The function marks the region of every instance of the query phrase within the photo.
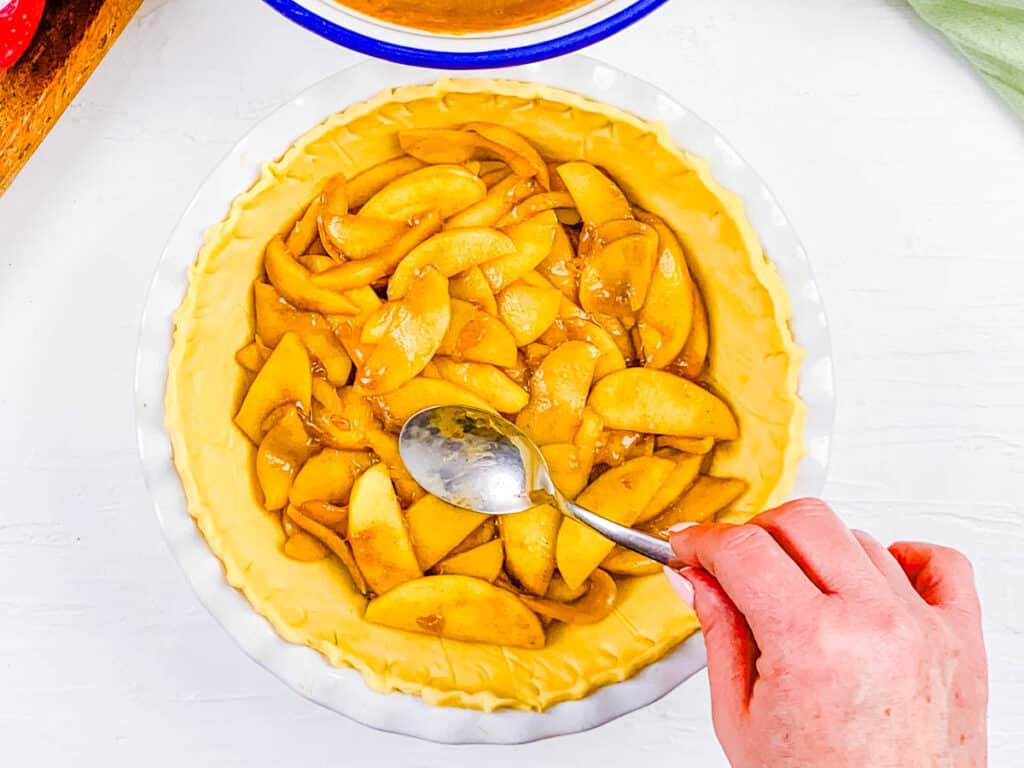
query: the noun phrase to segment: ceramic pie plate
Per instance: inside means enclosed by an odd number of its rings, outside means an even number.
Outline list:
[[[382,730],[445,743],[518,743],[590,729],[657,700],[705,666],[704,644],[694,636],[628,680],[600,688],[583,699],[560,703],[542,712],[507,710],[489,712],[431,705],[411,694],[373,692],[354,669],[333,667],[314,650],[286,642],[226,579],[220,562],[207,545],[189,513],[172,459],[170,441],[164,426],[164,394],[174,315],[187,289],[189,269],[201,247],[205,229],[223,218],[233,199],[256,180],[264,163],[279,156],[299,137],[333,113],[391,87],[433,82],[446,73],[369,61],[339,72],[310,88],[263,120],[223,159],[199,189],[170,238],[154,275],[141,324],[135,386],[138,439],[144,473],[167,541],[204,605],[248,655],[304,696],[354,720]],[[793,311],[791,323],[797,344],[807,353],[801,367],[799,395],[808,409],[803,435],[807,448],[791,495],[819,495],[825,481],[833,416],[834,394],[828,330],[825,315],[806,255],[785,215],[757,175],[713,128],[652,86],[587,57],[578,56],[492,72],[474,72],[474,76],[530,81],[572,91],[664,125],[676,144],[708,161],[716,181],[742,198],[746,213],[790,295]]]

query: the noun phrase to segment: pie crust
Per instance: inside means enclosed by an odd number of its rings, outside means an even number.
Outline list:
[[[533,83],[477,79],[445,79],[429,85],[395,88],[329,117],[265,167],[253,187],[235,199],[225,220],[210,229],[191,272],[188,292],[176,316],[166,395],[166,423],[188,507],[209,545],[224,565],[226,577],[287,641],[317,649],[332,665],[357,668],[374,690],[413,693],[435,704],[490,710],[505,707],[540,711],[561,701],[582,698],[598,687],[622,680],[668,653],[698,628],[696,617],[677,599],[661,574],[619,580],[618,605],[608,617],[595,625],[551,625],[543,650],[526,650],[455,641],[373,625],[362,619],[365,600],[355,589],[343,567],[333,558],[314,563],[295,562],[281,553],[283,534],[278,519],[264,512],[252,473],[254,447],[231,421],[245,391],[245,376],[233,355],[253,337],[252,286],[261,272],[265,244],[302,212],[327,177],[340,172],[350,176],[401,154],[396,133],[404,128],[457,127],[475,120],[502,124],[520,133],[550,161],[585,160],[606,169],[634,203],[662,217],[684,243],[690,268],[707,304],[710,327],[709,384],[729,402],[738,420],[741,438],[717,445],[710,474],[744,479],[750,487],[725,519],[738,522],[785,499],[805,449],[801,437],[805,409],[796,392],[801,355],[789,327],[790,301],[773,266],[767,261],[738,197],[716,185],[705,162],[677,148],[662,127],[579,95]]]

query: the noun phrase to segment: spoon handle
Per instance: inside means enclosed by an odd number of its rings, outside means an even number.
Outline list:
[[[664,565],[679,565],[678,560],[668,542],[614,522],[581,507],[566,499],[564,505],[566,514],[591,528],[613,542]]]

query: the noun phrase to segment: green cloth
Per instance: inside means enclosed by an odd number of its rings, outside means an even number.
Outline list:
[[[1024,0],[908,0],[923,19],[946,35],[1003,97],[1020,117],[1024,119]]]

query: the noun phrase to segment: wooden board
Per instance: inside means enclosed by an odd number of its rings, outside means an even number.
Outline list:
[[[0,195],[6,189],[88,78],[143,0],[48,0],[45,12],[33,43],[20,61],[8,70],[0,72]]]

